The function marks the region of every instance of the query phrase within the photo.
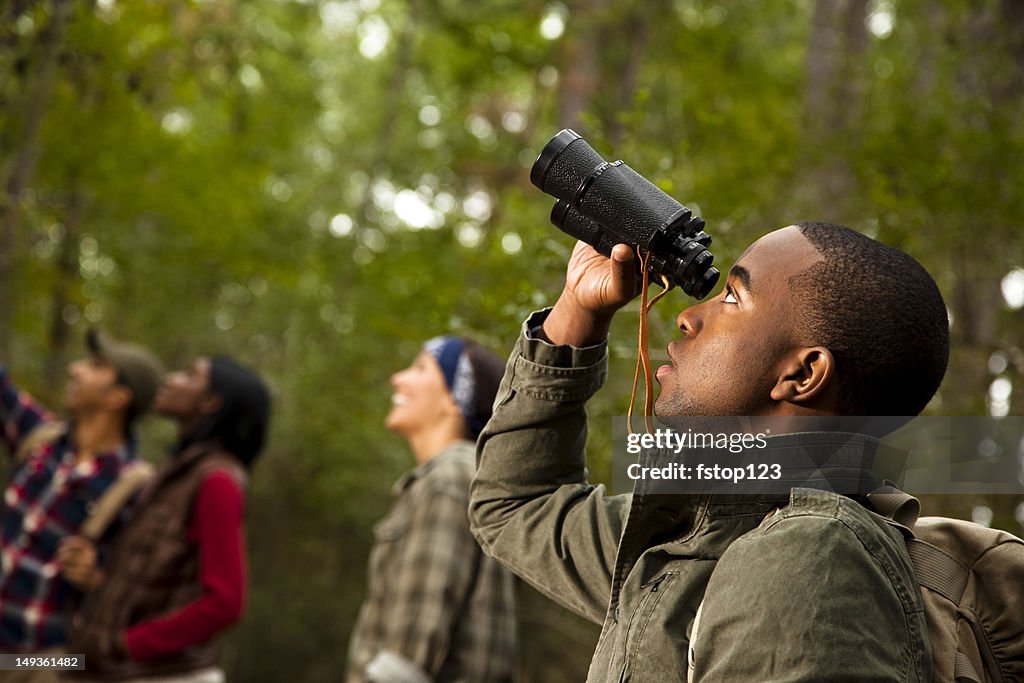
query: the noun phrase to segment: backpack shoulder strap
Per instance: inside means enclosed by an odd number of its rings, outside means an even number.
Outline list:
[[[950,554],[927,542],[915,537],[914,528],[919,518],[920,506],[918,499],[899,489],[888,481],[866,496],[871,507],[904,533],[907,550],[919,585],[939,593],[956,604],[960,604],[970,576],[970,569]]]
[[[894,521],[908,529],[912,529],[920,516],[920,502],[914,497],[898,488],[890,482],[887,481],[866,496],[872,508],[880,515]]]
[[[96,501],[79,531],[81,535],[95,542],[101,538],[116,516],[138,491],[154,477],[155,469],[150,463],[139,461],[123,469],[115,482],[109,486],[100,498]]]
[[[916,538],[906,539],[906,545],[917,580],[920,585],[942,595],[958,606],[961,602],[970,577],[970,569],[950,554],[927,542]]]
[[[57,440],[66,430],[67,426],[65,422],[48,420],[37,425],[23,438],[14,453],[14,462],[19,465],[28,460],[34,450],[43,444]]]

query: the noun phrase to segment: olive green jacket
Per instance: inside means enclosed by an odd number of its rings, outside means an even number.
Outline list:
[[[929,681],[929,658],[922,604],[902,538],[881,519],[847,497],[810,488],[794,488],[790,495],[648,495],[638,486],[631,495],[613,495],[587,481],[584,458],[587,424],[584,404],[604,382],[607,363],[606,345],[580,349],[549,344],[531,336],[546,314],[542,312],[529,318],[509,360],[491,419],[478,441],[478,471],[470,492],[471,529],[483,548],[553,600],[603,626],[587,681],[695,681]],[[702,608],[699,631],[691,646],[691,632],[698,607]],[[871,459],[869,438],[862,439],[865,459]],[[828,449],[824,440],[811,446]]]

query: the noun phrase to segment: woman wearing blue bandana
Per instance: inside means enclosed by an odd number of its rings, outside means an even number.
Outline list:
[[[394,504],[385,518],[375,526],[375,545],[370,554],[367,593],[349,646],[348,683],[507,682],[515,680],[517,653],[512,575],[483,553],[470,533],[467,514],[469,488],[475,469],[475,440],[488,418],[504,369],[504,360],[474,342],[461,337],[447,336],[429,340],[410,366],[390,377],[394,392],[385,426],[406,440],[418,465],[393,485]]]

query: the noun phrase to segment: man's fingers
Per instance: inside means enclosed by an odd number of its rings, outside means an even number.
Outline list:
[[[93,554],[94,547],[91,541],[79,536],[70,536],[61,540],[58,546],[56,557],[59,565],[65,570],[82,566],[91,566],[95,561]]]
[[[60,540],[59,544],[59,548],[69,548],[78,550],[90,547],[92,546],[92,542],[82,536],[72,535],[73,536],[68,536]]]
[[[618,244],[612,249],[610,262],[613,287],[618,296],[625,300],[631,299],[636,294],[636,275],[633,261],[635,257],[630,247],[624,244]]]
[[[627,244],[618,244],[613,247],[611,254],[613,261],[617,263],[625,263],[632,262],[634,255],[632,250]]]

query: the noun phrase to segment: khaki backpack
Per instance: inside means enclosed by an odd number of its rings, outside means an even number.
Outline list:
[[[1007,532],[960,520],[940,517],[919,518],[920,504],[916,498],[888,484],[867,495],[870,506],[902,532],[921,592],[932,655],[933,680],[945,683],[1007,683],[1024,681],[1024,541]]]

